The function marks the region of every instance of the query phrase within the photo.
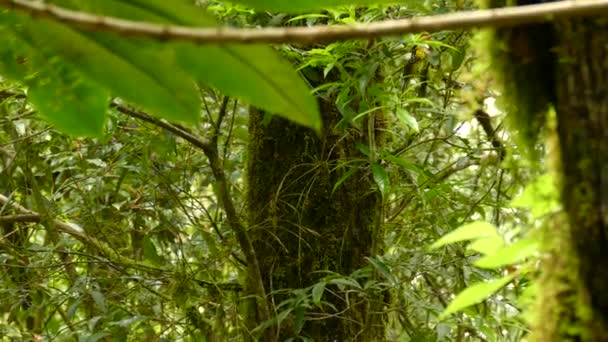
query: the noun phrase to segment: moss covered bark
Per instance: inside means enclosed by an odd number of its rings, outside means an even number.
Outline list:
[[[578,260],[578,274],[580,281],[581,296],[587,307],[587,319],[583,320],[584,339],[594,341],[608,341],[608,95],[608,22],[605,18],[594,20],[570,20],[557,23],[556,27],[559,61],[556,84],[557,98],[556,107],[562,164],[563,180],[563,199],[570,227],[570,233]]]
[[[260,264],[266,290],[271,294],[270,300],[275,306],[290,296],[284,289],[298,289],[313,285],[329,271],[346,275],[367,264],[366,257],[375,254],[372,249],[381,238],[376,224],[382,200],[374,187],[369,167],[357,167],[351,176],[334,192],[334,186],[349,168],[340,166],[351,158],[366,158],[355,150],[355,141],[366,143],[364,137],[357,134],[348,134],[333,130],[341,116],[330,100],[321,100],[320,105],[324,122],[324,129],[321,135],[277,117],[266,122],[264,113],[252,108],[250,115],[247,179],[248,183],[247,204],[249,229]],[[305,323],[300,333],[317,341],[372,341],[382,338],[381,319],[381,303],[330,287],[322,298],[336,307],[336,311],[325,305],[324,310],[307,308]],[[279,341],[297,335],[295,313],[281,323]]]
[[[527,144],[533,145],[544,123],[548,106],[553,104],[556,114],[561,165],[562,199],[567,219],[554,225],[554,231],[547,235],[546,242],[551,260],[545,261],[541,283],[541,302],[538,315],[542,315],[534,336],[537,341],[608,341],[608,232],[608,95],[608,19],[564,19],[551,25],[531,25],[515,28],[495,30],[489,37],[489,51],[507,100],[509,115]],[[486,6],[495,7],[507,4],[525,4],[542,1],[517,0],[483,0]]]

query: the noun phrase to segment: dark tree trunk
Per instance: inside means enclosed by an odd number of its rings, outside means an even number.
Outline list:
[[[580,294],[582,300],[586,307],[580,314],[583,318],[582,339],[594,341],[608,341],[608,123],[608,24],[605,18],[596,20],[572,20],[559,22],[556,26],[558,43],[557,55],[560,61],[557,67],[557,80],[556,84],[557,100],[556,109],[558,120],[558,132],[562,157],[563,187],[563,200],[570,227],[570,234],[577,259]]]
[[[351,158],[367,158],[355,149],[355,142],[367,143],[367,138],[360,134],[348,134],[334,130],[341,115],[330,100],[321,100],[320,105],[324,122],[323,132],[320,136],[307,129],[275,116],[267,123],[263,113],[252,108],[250,115],[248,160],[247,169],[247,204],[249,229],[258,258],[267,293],[271,294],[270,300],[275,307],[291,295],[284,289],[298,289],[313,285],[329,271],[346,275],[368,264],[366,258],[377,253],[382,236],[379,231],[381,210],[381,199],[373,184],[369,163],[354,164],[354,172],[335,192],[333,188],[348,169],[343,164]],[[297,335],[298,316],[304,314],[305,320],[300,335],[309,337],[317,341],[368,341],[381,340],[383,335],[381,310],[383,303],[349,292],[328,285],[322,299],[333,304],[336,310],[326,306],[321,309],[310,307],[304,312],[297,310],[280,324],[278,341]]]

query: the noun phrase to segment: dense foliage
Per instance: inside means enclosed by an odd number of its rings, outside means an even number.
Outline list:
[[[292,341],[313,339],[300,333],[303,325],[324,318],[317,311],[337,315],[327,297],[333,286],[360,298],[382,292],[385,334],[379,341],[521,341],[536,318],[533,310],[543,227],[555,219],[560,208],[553,173],[524,157],[503,123],[506,114],[494,105],[502,96],[495,86],[478,37],[467,31],[411,34],[402,37],[305,45],[257,46],[209,46],[121,37],[112,33],[80,30],[48,19],[32,17],[13,11],[0,9],[0,340],[241,341],[282,323],[289,315]],[[246,216],[247,186],[244,173],[248,158],[250,104],[316,130],[331,130],[342,139],[381,134],[383,143],[354,143],[361,158],[345,158],[331,168],[343,170],[343,177],[332,186],[334,191],[349,184],[349,177],[360,171],[370,175],[381,200],[382,247],[377,255],[368,255],[368,265],[350,274],[327,273],[311,287],[272,289],[287,295],[283,303],[272,303],[270,319],[251,327],[243,309],[248,293],[251,262],[230,208],[241,218]],[[400,5],[347,6],[351,1],[327,2],[242,1],[243,6],[215,1],[148,1],[64,1],[52,3],[92,13],[165,23],[208,26],[217,21],[239,27],[337,25],[451,12],[474,7],[469,1],[408,1]],[[342,117],[334,127],[321,127],[323,114],[315,104],[316,99],[331,99]],[[266,113],[265,122],[277,119]],[[544,144],[535,146],[544,155]]]

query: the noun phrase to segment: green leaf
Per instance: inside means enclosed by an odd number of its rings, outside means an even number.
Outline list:
[[[389,1],[391,0],[292,0],[288,1],[282,0],[235,0],[234,2],[250,6],[256,9],[286,12],[291,12],[289,13],[323,9],[331,7],[350,5],[359,5],[361,6],[366,5],[399,3],[395,0]]]
[[[77,136],[100,136],[103,132],[103,128],[106,117],[106,113],[110,95],[102,88],[82,78],[76,73],[57,62],[48,64],[44,69],[40,70],[35,78],[28,82],[29,88],[28,98],[44,118],[62,132]]]
[[[292,310],[292,308],[288,308],[288,309],[282,311],[272,318],[268,320],[263,322],[251,331],[252,334],[257,334],[262,332],[266,329],[274,325],[280,324],[284,319],[288,317]]]
[[[47,58],[40,56],[28,41],[22,39],[6,27],[0,26],[0,44],[5,46],[0,52],[0,73],[29,87],[28,99],[34,106],[40,115],[62,132],[79,136],[101,136],[109,100],[109,94],[105,89],[87,80],[60,61],[55,58]],[[0,20],[15,25],[17,19],[9,15],[0,13]]]
[[[324,291],[325,289],[326,283],[324,282],[320,282],[316,284],[315,284],[312,289],[312,300],[315,305],[319,305]]]
[[[377,164],[373,164],[372,166],[372,170],[373,178],[382,196],[384,197],[389,186],[389,180],[388,175],[385,170],[381,165]]]
[[[481,238],[473,242],[466,248],[485,255],[496,253],[495,252],[504,245],[504,240],[499,236],[490,236],[485,238]]]
[[[383,151],[382,157],[388,161],[405,169],[413,172],[417,174],[424,174],[424,170],[419,166],[413,163],[411,163],[401,158],[395,156],[385,151],[384,153]]]
[[[554,177],[550,172],[539,177],[528,184],[521,195],[511,202],[511,206],[529,209],[534,217],[539,218],[557,210],[560,208],[559,192]]]
[[[156,247],[150,237],[146,236],[145,236],[142,241],[142,247],[145,259],[152,261],[154,264],[158,264],[162,263],[163,259],[159,255],[157,251]]]
[[[288,62],[279,56],[272,48],[262,45],[196,45],[189,43],[177,42],[163,45],[175,54],[176,62],[198,81],[217,88],[224,94],[237,97],[257,107],[319,131],[321,127],[321,118],[317,104],[308,86]],[[138,19],[154,21],[190,26],[215,26],[216,22],[199,7],[188,1],[133,0],[129,3],[139,7]],[[125,16],[123,9],[111,14]],[[104,2],[91,1],[99,4]]]
[[[92,298],[98,307],[101,311],[105,312],[107,309],[104,296],[100,291],[96,290],[90,290],[89,292]]]
[[[355,170],[355,168],[351,167],[346,171],[334,185],[334,186],[332,190],[332,194],[349,178],[351,177]]]
[[[305,310],[304,307],[299,306],[295,308],[294,335],[299,335],[303,327],[305,322],[304,317]]]
[[[440,317],[444,318],[449,315],[472,305],[480,303],[513,280],[515,275],[509,275],[504,277],[487,282],[473,284],[458,294],[451,302]]]
[[[460,227],[444,236],[430,246],[429,249],[431,250],[450,244],[457,242],[482,238],[493,236],[498,236],[497,230],[495,226],[487,222],[481,221],[470,223]]]
[[[345,287],[351,287],[359,289],[361,289],[361,287],[359,283],[355,280],[347,278],[334,278],[329,281],[330,284],[334,284],[337,285],[342,288]]]
[[[483,268],[494,269],[502,267],[507,265],[511,265],[521,261],[539,252],[539,242],[531,239],[522,239],[510,245],[502,247],[493,254],[484,257],[477,260],[474,264],[475,266]]]
[[[366,258],[375,269],[386,279],[393,284],[397,283],[395,277],[391,274],[390,270],[386,264],[379,259],[374,257],[368,257]]]
[[[0,75],[16,81],[22,81],[29,74],[30,61],[25,57],[32,52],[29,45],[18,37],[8,26],[0,26]],[[14,16],[8,15],[11,13],[4,13],[0,11],[0,22],[14,25],[16,22]]]
[[[97,332],[99,333],[94,333],[87,336],[86,336],[79,338],[79,341],[86,342],[96,342],[100,340],[105,337],[110,335],[110,333],[106,332]]]
[[[417,121],[406,109],[402,108],[398,108],[395,113],[400,123],[405,129],[410,130],[415,132],[419,132],[419,126]]]
[[[142,40],[134,41],[108,34],[93,32],[81,33],[61,24],[42,19],[24,19],[22,34],[36,46],[47,53],[49,57],[58,56],[91,80],[103,86],[115,95],[141,106],[152,113],[173,120],[195,122],[199,116],[200,106],[199,96],[190,77],[172,62],[170,51],[160,50],[157,43]]]

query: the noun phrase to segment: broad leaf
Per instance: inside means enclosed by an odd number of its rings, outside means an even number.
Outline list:
[[[204,84],[215,87],[226,95],[238,97],[255,106],[316,130],[320,129],[321,121],[316,101],[312,95],[308,86],[288,62],[283,59],[270,47],[259,45],[197,45],[175,41],[174,43],[163,43],[163,47],[171,51],[170,55],[174,57],[176,63],[195,79]],[[187,1],[133,0],[128,4],[114,0],[108,0],[103,2],[91,1],[93,11],[103,14],[130,18],[132,12],[137,19],[163,23],[170,23],[189,26],[215,26],[216,22],[200,8]]]
[[[526,258],[536,254],[539,250],[539,242],[531,239],[522,239],[510,245],[502,247],[493,254],[485,256],[474,263],[475,266],[483,268],[494,269],[519,262]]]
[[[143,107],[152,113],[169,119],[193,122],[199,117],[200,105],[199,96],[192,81],[183,71],[168,60],[168,52],[148,48],[144,41],[140,41],[136,44],[106,34],[86,32],[82,33],[62,24],[42,19],[30,19],[24,18],[22,34],[50,56],[58,56],[91,80],[105,87],[114,94]]]
[[[509,275],[502,278],[496,279],[489,282],[477,283],[470,286],[458,294],[441,315],[443,317],[463,309],[469,306],[480,303],[510,282],[514,279],[514,275]]]
[[[485,238],[481,238],[471,243],[467,248],[468,249],[486,255],[492,254],[496,252],[500,248],[504,245],[504,241],[502,237],[498,236],[490,236]]]
[[[498,236],[497,230],[495,226],[487,222],[482,221],[479,221],[464,225],[457,229],[444,236],[434,243],[429,247],[431,250],[450,244],[457,242],[464,241],[493,236]]]
[[[51,63],[38,73],[35,79],[27,83],[29,87],[28,98],[44,118],[50,123],[63,132],[77,136],[97,136],[101,135],[106,116],[107,107],[109,100],[109,95],[105,89],[93,83],[83,79],[77,74],[59,63]]]
[[[63,132],[78,136],[99,136],[102,132],[109,100],[109,94],[104,88],[83,78],[80,74],[55,58],[46,58],[37,53],[31,42],[20,38],[6,26],[0,28],[0,44],[5,47],[0,53],[0,74],[20,82],[29,87],[28,99],[42,116],[50,123]],[[5,13],[0,15],[0,20],[5,23],[15,24],[17,19],[13,16]]]

